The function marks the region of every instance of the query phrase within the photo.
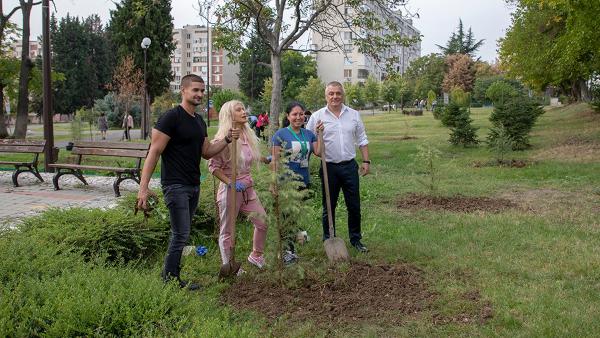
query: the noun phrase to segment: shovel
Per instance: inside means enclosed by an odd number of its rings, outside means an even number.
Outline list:
[[[332,212],[329,187],[328,182],[328,176],[325,155],[325,144],[323,140],[323,132],[320,132],[318,136],[321,147],[321,157],[323,176],[323,181],[325,193],[328,220],[329,232],[330,237],[324,241],[324,246],[326,254],[330,262],[334,263],[338,261],[344,261],[349,259],[349,254],[343,240],[335,235],[333,224]]]
[[[220,266],[219,279],[229,278],[236,275],[241,267],[241,263],[235,261],[235,237],[236,207],[236,197],[237,193],[235,185],[237,173],[237,140],[234,138],[232,145],[232,167],[231,182],[232,182],[229,193],[232,196],[228,202],[228,217],[233,225],[232,230],[232,245],[229,249],[230,253],[230,261]]]

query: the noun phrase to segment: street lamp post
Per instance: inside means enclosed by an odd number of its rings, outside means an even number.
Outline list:
[[[149,124],[147,92],[147,74],[146,70],[147,64],[147,50],[151,43],[151,39],[147,37],[144,37],[141,43],[141,47],[144,52],[144,89],[142,113],[141,124],[141,133],[142,139],[146,139],[148,135]]]

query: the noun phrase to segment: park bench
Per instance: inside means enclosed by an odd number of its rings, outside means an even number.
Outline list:
[[[113,186],[115,196],[119,197],[120,193],[119,186],[122,181],[130,179],[140,184],[140,174],[142,161],[147,155],[149,144],[140,143],[110,142],[77,142],[73,145],[72,154],[77,156],[76,163],[60,163],[50,164],[49,166],[57,170],[53,178],[54,189],[59,191],[59,178],[65,174],[69,174],[73,175],[86,185],[88,184],[83,176],[83,170],[102,171],[113,172],[116,176]],[[137,159],[136,165],[129,167],[113,167],[82,164],[84,158],[90,156],[123,157]]]
[[[31,173],[42,182],[44,181],[39,172],[37,167],[38,163],[39,154],[44,152],[46,141],[44,140],[2,139],[4,140],[0,140],[0,153],[33,154],[33,159],[30,161],[10,161],[0,160],[0,164],[14,165],[15,171],[12,176],[13,185],[18,188],[18,176],[24,172],[29,172]]]

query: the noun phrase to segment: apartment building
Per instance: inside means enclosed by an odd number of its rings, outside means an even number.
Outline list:
[[[316,50],[334,46],[343,46],[343,51],[338,50],[326,52],[320,51],[311,53],[316,58],[318,75],[325,83],[335,81],[355,83],[364,82],[370,74],[380,81],[386,77],[385,64],[389,58],[396,56],[397,60],[393,66],[396,71],[403,74],[409,66],[411,61],[421,56],[421,45],[419,41],[407,47],[400,45],[393,45],[378,54],[380,60],[378,64],[373,58],[359,52],[357,46],[353,44],[354,34],[358,31],[361,35],[366,32],[361,29],[347,29],[340,29],[336,37],[336,41],[331,41],[331,37],[325,38],[315,31],[312,32],[311,48]],[[420,32],[414,27],[411,19],[404,18],[401,11],[395,11],[391,13],[381,14],[387,16],[382,21],[386,19],[393,20],[401,34],[406,37],[413,37],[420,36]],[[353,14],[351,7],[342,7],[344,15],[350,20]],[[381,35],[390,34],[388,30],[377,33]]]
[[[175,91],[179,91],[180,82],[182,77],[188,74],[196,74],[202,76],[206,81],[210,79],[210,85],[230,89],[238,90],[239,86],[238,74],[239,72],[239,64],[231,64],[228,59],[224,50],[211,48],[211,60],[208,59],[208,47],[212,45],[212,29],[209,36],[209,32],[205,26],[195,25],[187,25],[182,28],[173,30],[173,38],[176,48],[171,58],[171,67],[174,77],[170,85],[171,90]],[[209,75],[209,66],[211,70]]]
[[[39,55],[41,58],[42,52],[42,45],[40,42],[36,41],[29,41],[29,49],[30,59],[35,60]],[[18,58],[19,58],[20,60],[23,47],[23,45],[21,41],[17,41],[12,44],[11,47],[10,51],[11,51],[13,57]]]

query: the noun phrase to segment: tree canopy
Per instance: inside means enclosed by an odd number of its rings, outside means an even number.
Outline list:
[[[445,46],[435,45],[442,50],[445,55],[460,54],[466,54],[474,58],[477,51],[483,44],[485,40],[483,39],[477,41],[474,36],[474,35],[470,26],[466,34],[465,33],[463,24],[462,19],[459,19],[459,24],[456,31],[452,33],[452,34]]]
[[[507,70],[509,75],[520,78],[532,88],[541,90],[550,85],[557,86],[577,98],[587,95],[585,82],[594,74],[600,72],[600,10],[600,3],[595,1],[545,0],[507,0],[516,5],[516,9],[512,15],[512,24],[504,38],[500,40],[500,58],[502,66]]]
[[[171,70],[171,55],[175,48],[172,35],[173,31],[173,18],[171,14],[171,0],[124,0],[116,5],[116,9],[110,12],[111,16],[110,23],[108,28],[110,36],[116,47],[117,54],[119,59],[132,54],[135,67],[144,70],[144,52],[140,45],[143,37],[149,37],[152,42],[147,51],[147,87],[150,98],[160,95],[169,88],[169,84],[173,77]]]

